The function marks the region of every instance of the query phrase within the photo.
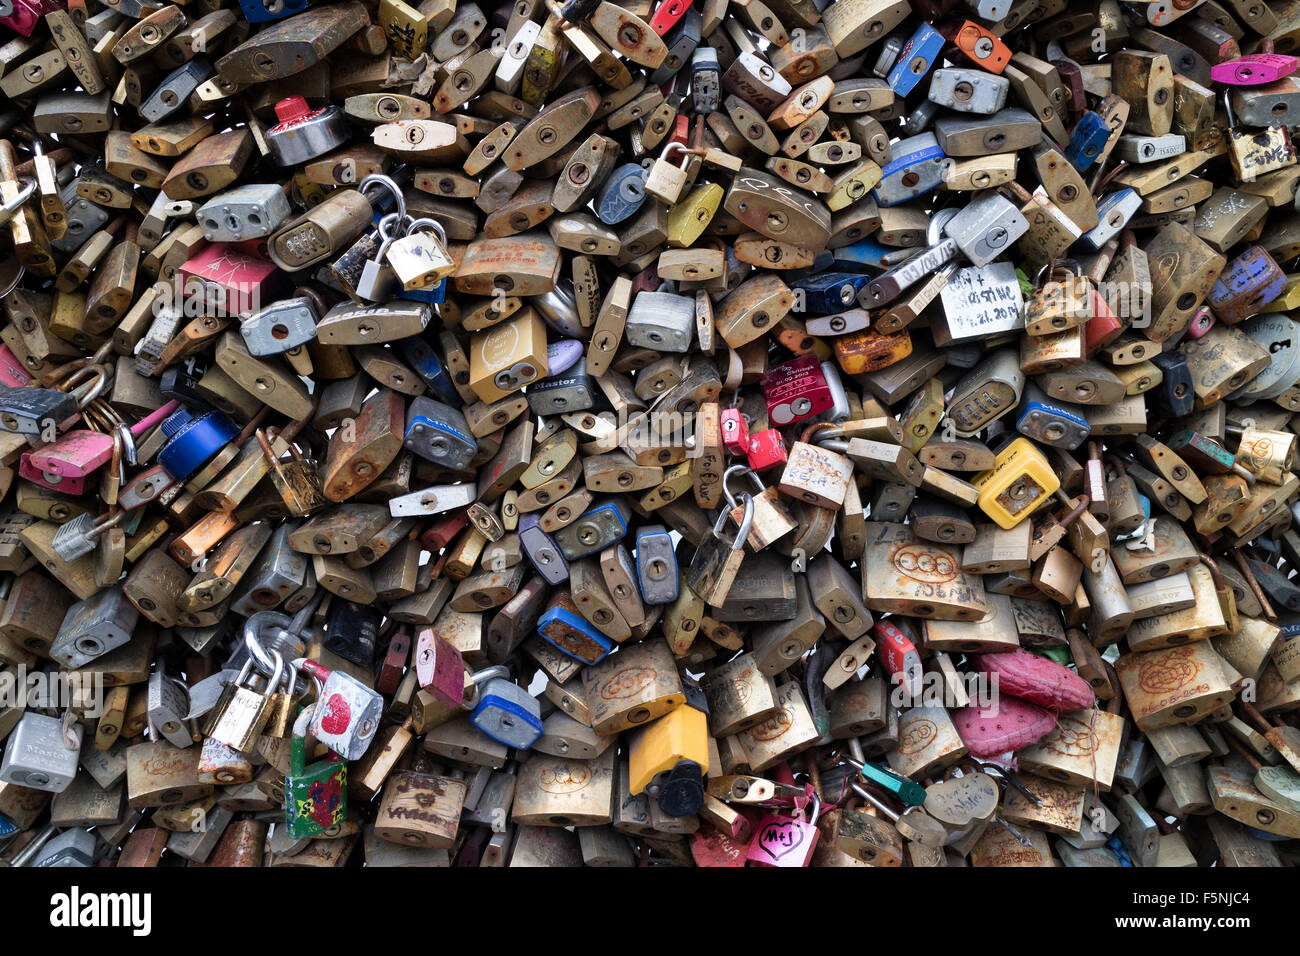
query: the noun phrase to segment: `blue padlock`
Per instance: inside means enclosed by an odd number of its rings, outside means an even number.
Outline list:
[[[804,312],[817,315],[827,315],[837,313],[855,306],[858,292],[870,282],[870,276],[845,272],[825,272],[795,280],[789,283],[798,304],[801,298]]]
[[[426,289],[417,289],[403,290],[402,298],[433,304],[441,304],[445,301],[447,281],[444,277],[438,284]]]
[[[1017,431],[1036,442],[1070,450],[1077,449],[1090,435],[1090,427],[1079,406],[1050,399],[1037,385],[1031,382],[1026,386],[1021,407],[1017,411],[1015,425]]]
[[[1107,194],[1095,204],[1099,220],[1098,225],[1083,234],[1082,238],[1093,250],[1099,250],[1109,241],[1120,233],[1140,207],[1142,200],[1140,195],[1133,188],[1124,188]]]
[[[482,684],[478,699],[470,718],[471,725],[492,739],[508,747],[523,750],[530,749],[542,733],[542,722],[539,702],[522,687],[510,680],[508,667],[497,665],[474,674],[471,679],[477,687]]]
[[[937,188],[944,182],[952,161],[940,146],[934,132],[923,132],[891,145],[891,161],[882,168],[881,179],[873,190],[878,206],[887,207],[911,200]]]
[[[1082,115],[1071,134],[1070,140],[1065,153],[1066,158],[1077,171],[1084,172],[1096,162],[1112,132],[1109,126],[1101,115],[1093,111],[1086,111]]]
[[[1158,387],[1147,393],[1149,401],[1155,410],[1168,417],[1179,417],[1192,414],[1195,397],[1190,371],[1184,358],[1177,352],[1163,352],[1152,356],[1151,361],[1162,370],[1163,378]]]
[[[909,95],[938,61],[946,41],[940,33],[928,24],[921,23],[905,45],[886,80],[899,98]]]
[[[158,454],[158,461],[175,480],[183,481],[209,461],[239,433],[239,427],[222,411],[209,412],[197,418],[192,417],[187,411],[180,410],[165,419],[161,426],[169,441]]]
[[[614,225],[635,215],[647,198],[644,188],[647,172],[641,165],[636,163],[627,163],[616,168],[602,186],[596,197],[596,213],[603,223]]]
[[[436,394],[438,399],[458,409],[464,404],[436,350],[426,341],[417,335],[401,340],[397,343],[399,350],[407,362]]]
[[[536,627],[537,634],[564,654],[586,664],[594,664],[605,658],[613,648],[615,642],[570,607],[563,606],[573,601],[558,597],[552,599],[552,605],[539,617]]]
[[[883,270],[889,268],[885,258],[897,257],[899,248],[886,246],[871,238],[866,238],[847,246],[843,246],[834,250],[834,265],[840,269],[859,267],[867,267]]]
[[[243,11],[245,20],[250,23],[258,23],[281,20],[303,11],[307,6],[307,0],[240,0],[240,5]]]

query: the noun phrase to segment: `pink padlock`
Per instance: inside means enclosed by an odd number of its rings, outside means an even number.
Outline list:
[[[1272,53],[1255,53],[1222,62],[1211,66],[1210,76],[1213,82],[1236,86],[1253,86],[1271,83],[1295,72],[1300,62],[1295,56]]]
[[[416,675],[420,687],[434,696],[442,706],[455,709],[462,706],[464,694],[464,664],[462,652],[448,641],[435,633],[433,627],[425,627],[418,633],[416,655]]]
[[[178,273],[186,302],[185,314],[192,317],[202,314],[248,317],[273,300],[279,270],[271,261],[243,250],[233,243],[212,243],[181,265]],[[197,304],[201,312],[193,311]]]
[[[1186,338],[1195,339],[1205,335],[1215,324],[1215,316],[1207,306],[1201,306],[1189,322],[1185,334]]]
[[[71,478],[84,478],[109,461],[113,452],[113,438],[111,434],[83,429],[77,429],[61,435],[57,440],[30,452],[25,452],[22,457],[37,471],[43,472],[57,480]],[[159,424],[180,406],[174,399],[130,427],[132,438],[138,437]],[[63,485],[50,486],[63,490]]]
[[[20,456],[18,473],[20,478],[30,481],[42,487],[65,494],[77,496],[85,492],[87,479],[82,476],[62,476],[46,473],[31,463],[31,452],[25,452]]]
[[[0,344],[0,384],[12,387],[23,387],[32,381],[33,377],[13,353],[7,345]]]
[[[809,866],[820,835],[816,825],[821,809],[820,799],[813,793],[807,818],[782,816],[770,813],[761,820],[746,854],[747,861],[753,865],[786,868],[797,868]]]

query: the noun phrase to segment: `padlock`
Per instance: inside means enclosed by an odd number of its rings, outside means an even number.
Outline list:
[[[356,678],[336,670],[331,671],[312,659],[300,658],[293,661],[293,666],[322,683],[318,696],[318,706],[310,721],[308,729],[312,736],[340,755],[345,760],[356,760],[364,754],[379,727],[379,719],[383,706],[382,696],[359,682]]]
[[[529,750],[540,736],[543,730],[539,703],[523,688],[502,676],[509,673],[505,667],[493,667],[474,675],[475,685],[482,684],[471,719],[473,726],[497,742],[519,750]]]
[[[36,790],[61,793],[71,785],[77,773],[77,762],[82,739],[82,726],[77,723],[68,724],[64,720],[29,711],[24,713],[7,738],[3,758],[0,762],[0,780]]]
[[[250,655],[235,681],[227,685],[210,716],[206,736],[241,752],[251,751],[270,717],[270,698],[268,693],[259,692],[246,685],[253,677],[253,659]],[[273,673],[267,686],[269,693],[279,683],[283,665],[282,661]]]
[[[463,415],[455,409],[441,402],[422,396],[416,398],[407,409],[407,422],[403,445],[424,459],[457,471],[465,469],[478,451],[478,446]]]
[[[291,743],[291,766],[284,782],[285,825],[291,837],[299,839],[328,834],[330,830],[343,822],[347,815],[347,767],[337,752],[331,751],[326,758],[306,765],[306,739],[321,703],[314,703],[301,710],[294,722]]]

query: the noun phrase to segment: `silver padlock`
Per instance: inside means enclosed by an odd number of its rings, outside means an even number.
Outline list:
[[[58,793],[66,789],[76,776],[83,731],[80,724],[74,723],[65,728],[65,720],[28,711],[24,713],[18,724],[8,737],[3,758],[0,762],[0,781],[49,792]]]
[[[125,596],[121,587],[105,588],[87,599],[76,603],[66,613],[55,640],[50,647],[49,656],[69,669],[78,668],[125,644],[129,641],[138,621],[139,611]]]
[[[625,323],[624,337],[627,344],[637,347],[677,353],[689,351],[695,325],[695,303],[693,297],[664,292],[641,291],[635,298]]]
[[[120,513],[102,518],[97,518],[91,513],[80,514],[61,525],[53,536],[51,544],[58,555],[66,561],[71,561],[88,554],[95,549],[99,538],[122,520],[124,513]]]
[[[246,184],[215,197],[199,207],[197,214],[198,223],[208,241],[236,241],[270,236],[291,214],[291,206],[282,186],[275,184]]]
[[[63,831],[44,844],[31,862],[31,867],[48,868],[72,868],[93,867],[101,854],[101,842],[94,833],[87,829],[75,828]]]
[[[536,513],[527,513],[520,516],[518,530],[521,548],[538,573],[551,585],[561,584],[569,578],[569,565],[558,545],[538,524],[540,516]]]
[[[432,515],[468,506],[477,499],[476,485],[471,484],[447,485],[434,486],[389,500],[390,513],[392,517],[408,517]]]
[[[945,234],[954,240],[973,265],[981,268],[1009,250],[1029,229],[1029,223],[1014,204],[996,192],[989,191],[977,196],[945,226]]]
[[[187,686],[177,679],[170,677],[160,669],[150,675],[147,690],[147,717],[154,739],[163,738],[174,746],[183,749],[191,746],[194,742],[185,722],[191,708]]]
[[[1004,107],[1010,90],[1010,81],[1005,77],[977,69],[959,68],[944,68],[935,71],[932,75],[928,98],[932,102],[958,112],[991,115]]]
[[[1111,239],[1117,236],[1127,225],[1129,221],[1138,211],[1142,202],[1142,197],[1133,188],[1125,188],[1106,194],[1096,205],[1099,220],[1098,225],[1083,234],[1082,238],[1093,250],[1099,250]]]
[[[199,54],[171,72],[139,107],[139,113],[147,122],[156,123],[172,115],[187,105],[190,97],[200,85],[214,75],[214,69],[207,56]]]
[[[308,556],[294,551],[289,544],[289,534],[298,527],[298,522],[286,522],[278,527],[261,553],[232,594],[228,608],[230,613],[246,617],[260,611],[274,609],[306,582],[310,567]]]
[[[382,242],[374,258],[365,262],[355,290],[358,297],[369,302],[381,302],[399,297],[402,290],[401,282],[387,259],[387,252],[400,233],[400,217],[398,213],[389,213],[381,218],[378,229]]]
[[[54,251],[69,255],[73,254],[93,235],[107,223],[110,217],[110,210],[93,203],[77,195],[77,182],[75,178],[60,190],[60,198],[65,207],[67,219],[67,232],[62,238],[51,241],[51,247]]]
[[[530,20],[523,23],[505,45],[494,79],[494,85],[497,91],[514,96],[522,80],[526,63],[533,46],[541,31],[541,24]]]
[[[479,449],[463,414],[445,403],[422,396],[414,399],[408,409],[404,442],[404,446],[422,458],[456,471],[465,470]]]
[[[245,319],[240,323],[240,332],[250,355],[257,357],[280,354],[310,342],[316,338],[317,316],[314,300],[306,296],[278,301]]]
[[[1178,133],[1172,133],[1159,136],[1131,135],[1119,136],[1113,154],[1116,159],[1136,164],[1147,164],[1172,158],[1186,152],[1186,137]]]
[[[661,525],[649,525],[639,529],[636,536],[636,557],[637,577],[644,603],[651,605],[671,603],[677,599],[679,588],[679,575],[672,540],[666,528]]]

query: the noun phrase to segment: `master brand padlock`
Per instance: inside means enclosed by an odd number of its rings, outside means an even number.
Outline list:
[[[76,776],[83,731],[80,724],[74,723],[66,727],[63,720],[29,711],[23,714],[17,725],[8,735],[3,758],[0,762],[0,781],[38,790],[59,793],[67,789]]]
[[[448,405],[421,395],[413,400],[407,410],[407,422],[403,445],[424,459],[457,471],[466,470],[479,448],[462,413]]]

